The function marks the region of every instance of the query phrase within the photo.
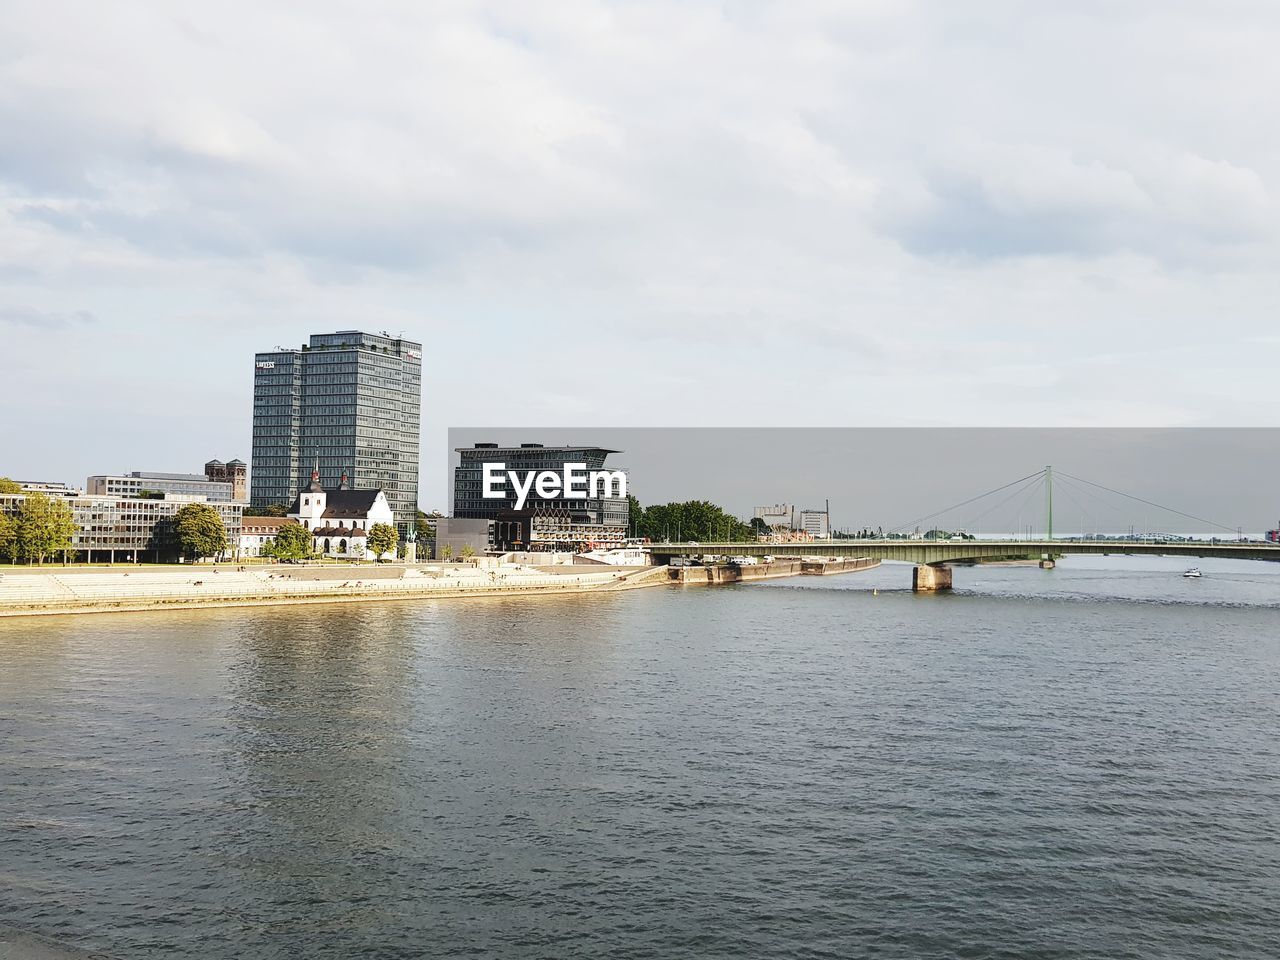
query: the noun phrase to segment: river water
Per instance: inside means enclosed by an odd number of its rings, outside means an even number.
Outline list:
[[[721,588],[658,589],[595,597],[421,602],[0,621],[0,921],[126,958],[525,957],[1270,957],[1280,956],[1280,569],[1257,563],[1203,562],[1204,578],[1184,581],[1177,561],[1077,558],[1053,570],[958,567],[954,595],[911,595],[909,567]]]

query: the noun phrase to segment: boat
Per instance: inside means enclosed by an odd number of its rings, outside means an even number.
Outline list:
[[[1183,575],[1184,578],[1200,578],[1202,575],[1200,570],[1197,566],[1186,570]]]

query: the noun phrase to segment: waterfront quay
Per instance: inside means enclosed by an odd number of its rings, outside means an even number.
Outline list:
[[[671,581],[683,585],[717,585],[802,576],[823,576],[867,570],[879,566],[879,561],[863,557],[835,559],[801,558],[776,560],[746,565],[723,563],[694,566],[668,566]]]
[[[455,598],[522,595],[538,596],[621,590],[667,583],[667,568],[588,565],[535,566],[524,564],[491,565],[451,564],[417,566],[389,565],[240,567],[233,565],[195,565],[177,568],[134,567],[128,570],[92,568],[49,568],[0,573],[0,616],[148,611],[200,607],[289,605],[293,604]]]

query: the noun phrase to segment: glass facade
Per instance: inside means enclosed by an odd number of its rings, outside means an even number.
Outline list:
[[[505,471],[520,473],[550,471],[562,475],[566,463],[585,464],[586,472],[618,469],[604,466],[607,456],[618,451],[590,446],[546,446],[535,444],[503,447],[496,444],[478,444],[468,448],[457,448],[460,464],[454,469],[453,518],[495,520],[496,545],[503,549],[541,544],[566,548],[591,543],[621,543],[626,538],[629,522],[629,505],[626,497],[608,496],[573,498],[559,496],[544,498],[531,489],[523,510],[516,511],[516,495],[509,482],[501,487],[506,496],[502,498],[484,498],[483,493],[484,463],[503,463]]]
[[[253,444],[250,497],[252,505],[288,504],[308,482],[313,465],[318,465],[322,486],[336,488],[345,472],[353,489],[383,489],[399,524],[412,524],[417,511],[421,418],[421,344],[393,337],[352,331],[313,335],[303,349],[260,353],[255,356]]]
[[[194,497],[202,497],[212,502],[230,502],[235,500],[233,483],[213,480],[201,475],[186,475],[135,472],[124,476],[97,475],[87,478],[86,492],[93,495],[109,496],[137,497],[155,494],[169,494]]]
[[[177,559],[179,551],[173,520],[178,510],[190,502],[207,502],[200,498],[182,498],[150,499],[83,495],[58,498],[70,506],[76,529],[72,540],[77,553],[89,561],[114,558],[161,561]],[[230,548],[228,553],[233,555],[241,534],[243,504],[235,502],[208,503],[221,517]],[[17,517],[26,498],[23,494],[0,495],[0,511]]]

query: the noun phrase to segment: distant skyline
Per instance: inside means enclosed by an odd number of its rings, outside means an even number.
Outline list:
[[[0,5],[0,376],[11,411],[0,421],[0,474],[80,483],[93,472],[197,470],[209,457],[250,459],[253,352],[325,329],[385,330],[424,341],[422,506],[440,508],[447,427],[464,422],[601,425],[1277,426],[1275,304],[1280,301],[1280,130],[1266,122],[1280,77],[1280,6],[1245,0],[1212,5],[1141,0],[1121,5],[797,0],[791,4],[578,0],[555,5],[391,2],[370,9],[332,0],[301,5],[63,2]]]

